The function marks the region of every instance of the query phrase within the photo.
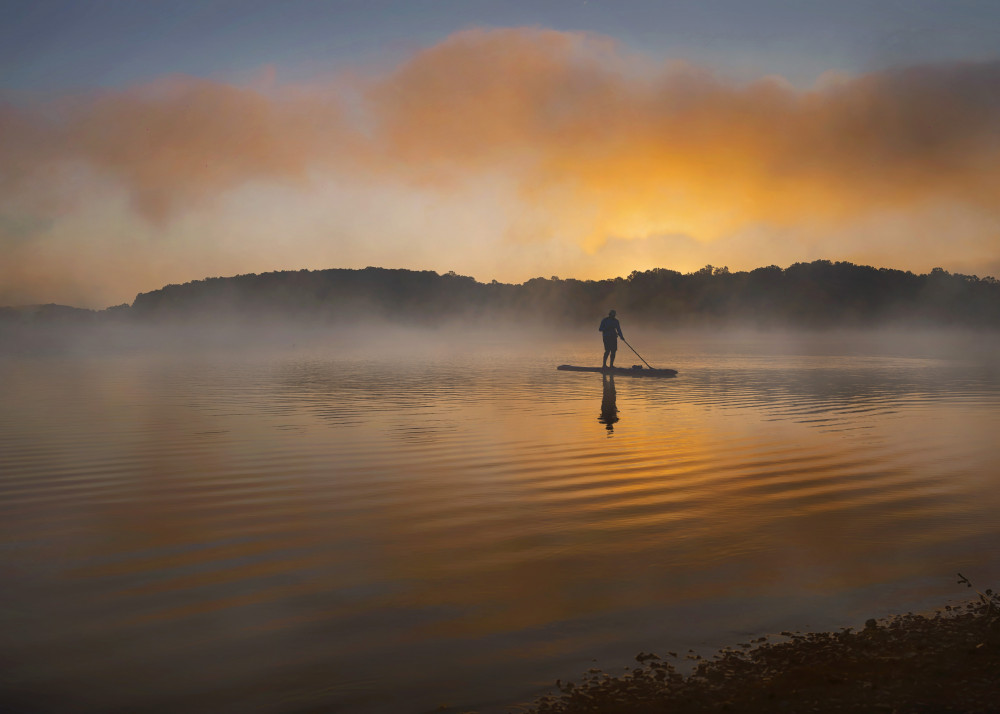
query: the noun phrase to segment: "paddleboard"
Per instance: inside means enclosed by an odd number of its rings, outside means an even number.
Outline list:
[[[556,368],[563,371],[592,372],[612,375],[635,376],[664,377],[673,377],[677,375],[677,370],[669,369],[652,369],[639,366],[633,366],[629,368],[617,367],[591,367],[568,365],[560,365]]]

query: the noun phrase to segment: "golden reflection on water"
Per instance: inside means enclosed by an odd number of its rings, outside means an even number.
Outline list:
[[[372,361],[320,354],[180,360],[138,358],[4,365],[0,555],[8,586],[0,597],[0,642],[13,663],[11,678],[28,697],[55,691],[53,709],[72,701],[80,711],[119,707],[196,711],[291,711],[318,704],[345,711],[416,711],[456,697],[471,707],[528,696],[537,685],[580,672],[595,656],[626,659],[637,651],[732,643],[739,633],[849,624],[894,607],[913,607],[951,592],[951,573],[964,568],[998,576],[995,470],[1000,401],[994,374],[948,360],[901,356],[726,354],[689,348],[677,380],[660,380],[555,372],[568,353],[586,363],[589,346],[557,345],[533,355],[464,354],[461,360]]]

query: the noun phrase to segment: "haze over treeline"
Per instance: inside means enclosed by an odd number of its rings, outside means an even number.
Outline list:
[[[0,322],[22,324],[113,322],[159,323],[265,319],[358,323],[377,321],[435,324],[485,319],[568,327],[590,324],[613,307],[631,322],[663,327],[707,325],[736,325],[750,327],[859,327],[889,323],[1000,328],[1000,280],[953,273],[937,268],[927,274],[822,260],[785,267],[771,266],[741,272],[710,266],[685,274],[662,267],[602,281],[537,277],[522,284],[482,283],[460,274],[378,268],[285,271],[210,278],[140,293],[132,303],[98,311],[80,310],[54,305],[0,309]]]

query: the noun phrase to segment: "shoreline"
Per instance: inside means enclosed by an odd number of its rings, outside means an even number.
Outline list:
[[[709,660],[690,652],[685,658],[697,662],[690,674],[679,673],[677,664],[686,655],[641,653],[636,656],[637,665],[616,676],[593,667],[576,682],[556,682],[555,692],[508,711],[531,714],[661,714],[665,712],[880,712],[902,714],[910,712],[1000,712],[1000,596],[987,590],[974,600],[921,614],[910,613],[868,620],[863,629],[845,628],[835,632],[784,632],[721,649]]]

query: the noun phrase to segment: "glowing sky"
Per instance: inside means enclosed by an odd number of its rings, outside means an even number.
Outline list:
[[[8,0],[0,11],[0,304],[51,302],[96,307],[131,301],[136,292],[208,276],[284,269],[379,266],[437,270],[517,283],[536,276],[603,278],[659,266],[688,272],[709,263],[739,269],[823,258],[923,271],[938,266],[958,272],[1000,276],[1000,3],[985,0],[833,1],[783,0],[449,2],[59,2]]]

